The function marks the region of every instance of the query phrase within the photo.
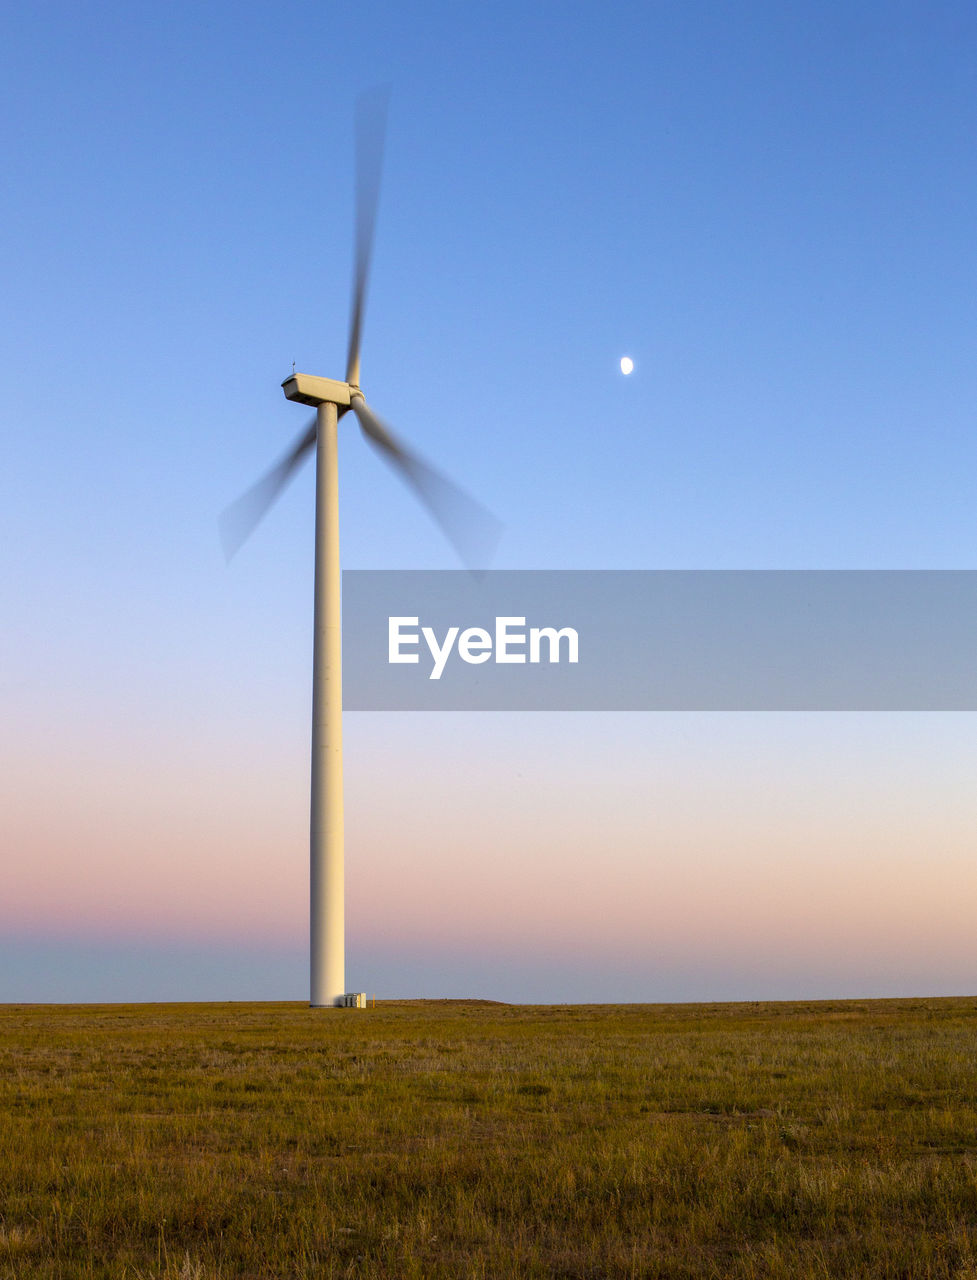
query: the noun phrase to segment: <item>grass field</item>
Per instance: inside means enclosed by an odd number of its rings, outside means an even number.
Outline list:
[[[374,1009],[313,1011],[297,1004],[0,1007],[0,1277],[173,1277],[177,1278],[392,1277],[943,1277],[977,1280],[977,999],[709,1006],[522,1007],[470,1002],[383,1003]]]

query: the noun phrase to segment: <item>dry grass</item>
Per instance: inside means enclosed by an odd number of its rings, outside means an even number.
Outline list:
[[[470,1003],[388,1003],[369,1010],[312,1011],[296,1005],[0,1007],[0,1277],[191,1279],[325,1277],[826,1277],[977,1279],[977,999],[718,1006],[516,1007]]]

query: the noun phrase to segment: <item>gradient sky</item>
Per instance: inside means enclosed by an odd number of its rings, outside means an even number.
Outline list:
[[[217,513],[275,459],[305,421],[278,385],[291,368],[342,376],[351,267],[353,106],[359,90],[387,81],[393,94],[362,370],[370,401],[411,441],[480,496],[506,522],[497,568],[974,568],[977,494],[977,11],[970,3],[679,3],[334,5],[326,3],[6,6],[0,17],[0,281],[0,1000],[306,997],[307,835],[313,492],[307,469],[229,568],[217,540]],[[702,999],[972,993],[977,987],[974,942],[977,721],[970,715],[359,715],[346,716],[348,985],[383,995],[476,995],[533,1001]],[[347,568],[455,568],[452,550],[351,429],[341,439],[342,541]]]

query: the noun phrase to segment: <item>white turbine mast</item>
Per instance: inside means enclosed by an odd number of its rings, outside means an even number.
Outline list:
[[[316,414],[282,460],[221,514],[221,534],[228,560],[237,551],[314,448],[316,463],[312,751],[310,833],[310,1006],[331,1007],[342,1003],[345,994],[343,763],[342,751],[341,598],[339,539],[337,428],[339,419],[351,409],[366,439],[417,493],[470,568],[481,565],[493,549],[500,527],[492,514],[399,441],[368,406],[360,386],[360,345],[377,207],[388,94],[384,91],[361,97],[357,109],[355,254],[349,339],[345,381],[293,372],[282,384],[287,399],[316,408]]]

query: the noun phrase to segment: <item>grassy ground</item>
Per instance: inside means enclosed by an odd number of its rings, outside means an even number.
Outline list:
[[[523,1007],[469,1003],[387,1003],[368,1010],[311,1011],[297,1004],[0,1007],[0,1278],[155,1277],[208,1280],[213,1277],[653,1277],[977,1277],[977,999],[707,1006]]]

